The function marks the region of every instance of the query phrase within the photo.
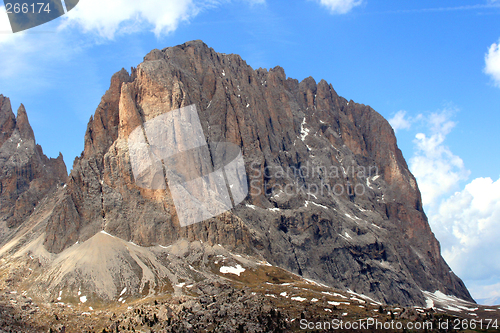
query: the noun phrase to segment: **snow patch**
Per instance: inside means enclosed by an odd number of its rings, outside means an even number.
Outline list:
[[[362,298],[362,299],[370,301],[378,305],[382,305],[383,304],[379,302],[374,300],[371,298],[365,295],[357,293],[349,289],[348,290],[348,291],[350,294],[358,296],[358,298]],[[365,303],[364,300],[363,303]],[[352,297],[351,299],[353,299]]]
[[[306,120],[305,116],[301,124],[301,133],[300,137],[303,142],[307,136],[308,135],[310,131],[309,129],[304,127],[305,124],[306,126]]]
[[[299,301],[302,302],[308,299],[298,296],[294,296],[296,297],[291,297],[291,300]]]
[[[351,297],[350,299],[358,302],[362,304],[364,304],[367,302],[356,297]]]
[[[325,206],[311,201],[305,201],[305,207],[308,207],[308,204],[312,204],[319,207],[326,209],[327,209],[329,208]]]
[[[110,234],[103,230],[101,230],[100,233],[104,234],[111,237],[116,238],[116,237]]]
[[[86,296],[82,296],[79,298],[81,303],[85,303],[87,301],[87,297]]]
[[[462,310],[456,307],[450,305],[446,305],[448,306],[445,306],[445,309],[452,311],[459,312],[463,311]]]
[[[355,216],[354,217],[348,214],[349,213],[344,213],[345,216],[353,220],[361,220],[361,219]]]
[[[348,241],[350,240],[343,235],[341,234],[338,235],[347,241]]]
[[[224,274],[228,274],[229,273],[238,275],[238,276],[245,271],[245,267],[244,269],[240,264],[238,264],[234,267],[224,266],[220,267],[220,272]]]
[[[426,298],[426,303],[428,307],[433,307],[437,305],[445,309],[458,312],[465,311],[474,311],[478,310],[474,303],[471,303],[455,296],[447,295],[438,290],[437,289],[434,293],[426,291],[423,291]]]
[[[366,210],[361,207],[357,206],[358,209],[363,212],[369,212],[369,210]]]
[[[328,288],[330,287],[326,285],[321,283],[317,282],[316,281],[305,278],[302,279],[309,283],[319,286],[327,288]],[[306,290],[305,288],[304,290]]]

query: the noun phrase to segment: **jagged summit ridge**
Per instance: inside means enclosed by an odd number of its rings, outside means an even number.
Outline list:
[[[428,225],[417,184],[397,146],[393,130],[385,119],[370,107],[347,100],[337,95],[331,84],[308,77],[301,82],[287,77],[281,67],[254,70],[237,55],[217,53],[199,40],[174,47],[151,51],[131,74],[122,69],[112,77],[110,86],[87,127],[84,152],[74,163],[66,186],[45,206],[46,218],[38,221],[44,249],[56,256],[65,256],[75,245],[88,241],[103,230],[112,235],[143,247],[168,246],[182,239],[214,245],[220,244],[230,250],[265,260],[271,264],[340,289],[350,289],[387,303],[426,304],[421,290],[436,291],[470,300],[470,295],[460,279],[454,275],[441,257],[439,245]],[[136,186],[131,168],[127,137],[133,129],[160,114],[192,104],[197,106],[206,142],[228,141],[239,146],[243,152],[250,191],[246,201],[231,211],[214,218],[183,228],[179,224],[169,190],[144,189]],[[121,290],[127,283],[116,279],[116,289]],[[308,174],[296,174],[295,170],[309,170]],[[50,288],[65,288],[62,278],[61,284]]]
[[[25,107],[21,104],[15,117],[9,99],[0,94],[0,126],[1,130],[0,143],[0,227],[2,231],[0,235],[0,242],[2,242],[33,213],[40,201],[54,191],[58,185],[65,182],[67,175],[66,167],[61,153],[57,159],[48,158],[44,155],[41,147],[36,144],[34,134],[29,122]]]

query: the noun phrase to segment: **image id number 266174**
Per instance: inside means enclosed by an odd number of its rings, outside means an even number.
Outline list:
[[[30,4],[26,3],[19,4],[21,3],[6,3],[5,7],[8,14],[31,13],[41,13],[43,12],[50,13],[50,8],[49,3],[34,3]]]

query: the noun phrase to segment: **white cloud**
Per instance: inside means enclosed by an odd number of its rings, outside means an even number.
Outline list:
[[[500,179],[494,181],[490,178],[476,178],[459,190],[460,182],[466,180],[470,173],[465,167],[461,158],[453,154],[445,144],[446,137],[456,125],[452,118],[454,111],[446,109],[423,118],[428,129],[428,133],[418,133],[415,138],[415,154],[410,160],[410,168],[417,179],[425,209],[432,229],[441,244],[442,255],[456,274],[462,278],[476,299],[485,299],[500,295],[500,242]],[[400,119],[405,119],[404,114],[400,114]]]
[[[485,65],[484,72],[492,77],[496,86],[500,87],[500,39],[498,43],[494,43],[489,47],[488,52],[485,56]]]
[[[205,9],[213,8],[225,3],[231,2],[231,0],[165,0],[161,1],[153,0],[87,0],[85,1],[80,1],[76,7],[65,16],[65,22],[60,26],[63,28],[76,25],[81,27],[86,32],[93,32],[104,38],[111,39],[119,32],[121,34],[131,33],[148,29],[152,31],[157,37],[164,34],[167,34],[177,29],[181,22],[187,22],[192,18]],[[245,0],[249,5],[263,4],[266,0]],[[98,12],[95,8],[99,8]]]
[[[479,282],[474,281],[468,284],[468,288],[470,292],[473,297],[479,304],[490,305],[496,305],[500,304],[500,282],[494,283],[496,282],[490,281],[493,279],[489,279],[485,281],[477,281]],[[498,282],[498,276],[497,279]]]
[[[494,181],[490,178],[476,178],[465,186],[463,190],[454,194],[442,202],[438,208],[432,211],[429,217],[433,230],[441,243],[443,256],[455,272],[466,281],[473,281],[471,285],[477,285],[477,281],[491,280],[500,286],[500,245],[498,241],[500,237],[500,179]],[[476,298],[485,298],[489,295],[483,291],[489,290],[488,286],[476,286]]]
[[[153,0],[81,0],[77,6],[59,19],[55,20],[59,26],[56,31],[60,32],[70,27],[76,27],[86,33],[96,34],[100,37],[106,39],[112,39],[118,34],[127,34],[142,31],[152,31],[157,37],[171,32],[177,29],[182,22],[187,22],[201,12],[231,2],[231,0],[165,0],[161,1]],[[15,40],[20,33],[12,34],[10,24],[3,6],[0,6],[0,32],[7,31],[11,33],[0,33],[0,44]],[[254,5],[264,4],[266,0],[242,0],[245,4]]]
[[[0,40],[0,63],[2,67],[2,71],[0,71],[0,80],[15,80],[16,83],[11,85],[19,89],[26,89],[26,83],[21,81],[26,80],[32,82],[29,86],[33,88],[33,84],[40,85],[44,85],[52,79],[53,74],[52,70],[67,62],[71,56],[79,51],[79,42],[67,37],[63,34],[55,33],[56,23],[49,22],[43,27],[33,29],[48,31],[46,34],[41,32],[37,33],[24,32],[5,34],[4,39]],[[53,28],[54,32],[50,32]]]
[[[340,14],[344,14],[348,12],[353,8],[362,4],[362,0],[319,0],[320,4],[326,7],[333,13]]]
[[[438,203],[438,199],[443,195],[453,190],[457,189],[460,181],[466,180],[470,172],[465,169],[462,159],[452,153],[444,143],[446,136],[456,124],[449,119],[453,113],[448,110],[432,114],[426,118],[429,129],[431,134],[418,133],[415,138],[416,150],[415,154],[410,160],[410,169],[417,179],[422,196],[423,205],[432,206]]]
[[[4,6],[0,6],[0,45],[13,42],[15,38],[14,39],[14,34],[12,33],[12,29]]]
[[[406,111],[402,110],[400,110],[390,119],[389,120],[390,125],[392,126],[395,132],[396,132],[401,129],[410,129],[412,121],[412,119],[407,117],[406,116]]]
[[[97,32],[101,37],[112,39],[119,29],[122,32],[133,32],[139,30],[139,26],[146,23],[154,33],[158,36],[175,30],[181,21],[185,21],[194,16],[199,12],[200,8],[193,0],[178,0],[174,1],[170,0],[159,1],[153,0],[87,0],[85,1],[80,1],[78,5],[65,16],[65,23],[63,27],[70,25],[77,25],[83,28],[84,32]]]

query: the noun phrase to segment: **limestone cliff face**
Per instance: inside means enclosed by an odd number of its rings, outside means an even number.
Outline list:
[[[287,77],[282,68],[252,70],[238,55],[217,53],[199,40],[174,47],[151,51],[130,74],[123,69],[112,77],[110,86],[87,127],[84,152],[75,161],[66,187],[60,190],[47,215],[43,244],[49,252],[60,253],[77,242],[85,242],[101,230],[141,246],[168,245],[181,238],[222,245],[228,249],[266,259],[270,263],[337,288],[350,289],[389,303],[410,304],[425,304],[422,290],[439,291],[472,300],[461,279],[453,274],[441,256],[439,244],[428,225],[417,184],[397,146],[395,135],[388,122],[369,106],[355,103],[338,96],[330,83],[307,78],[301,82]],[[241,147],[245,161],[250,192],[245,202],[231,211],[197,224],[181,228],[169,190],[142,189],[135,184],[126,140],[132,130],[159,115],[192,104],[196,104],[207,143],[229,141]],[[6,134],[12,131],[12,116],[1,117]],[[0,100],[2,111],[6,102]]]
[[[0,94],[0,126],[1,130],[0,139],[0,222],[3,230],[0,236],[0,242],[4,240],[10,233],[33,213],[39,202],[58,186],[63,184],[67,177],[66,167],[61,154],[57,159],[48,158],[44,155],[41,147],[36,144],[33,131],[29,123],[25,108],[22,103],[17,112],[17,118],[12,111],[10,100]]]

